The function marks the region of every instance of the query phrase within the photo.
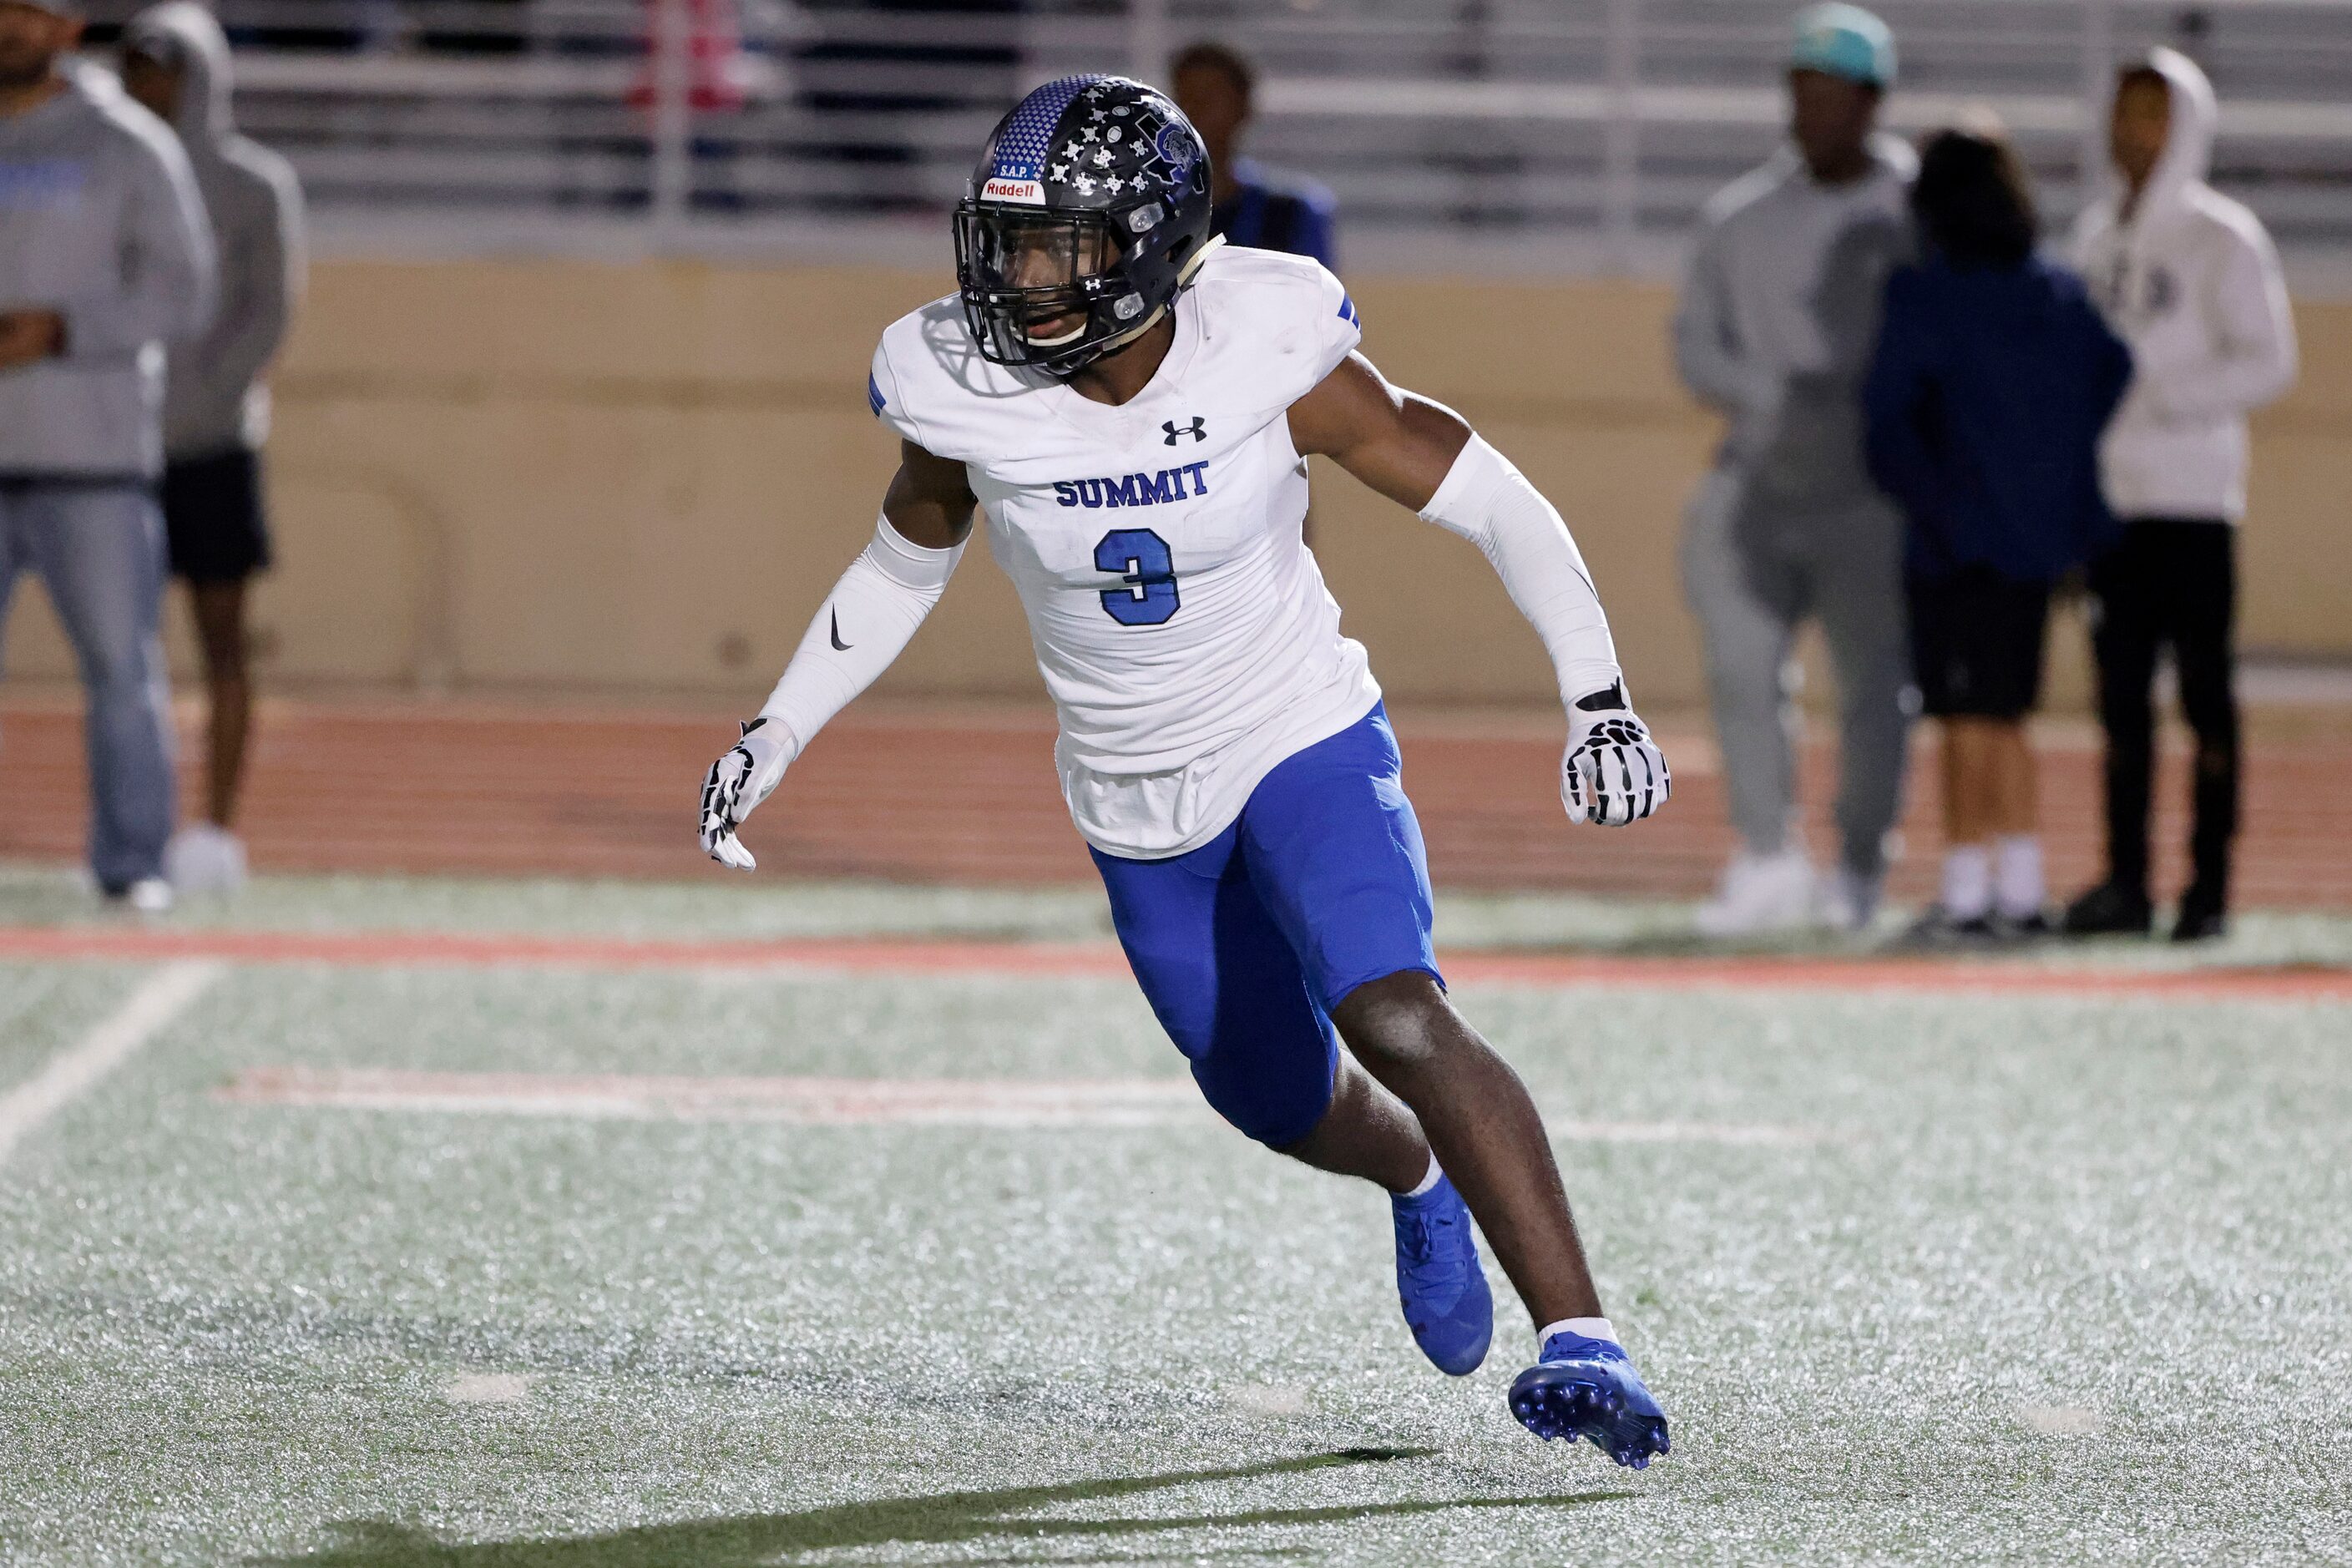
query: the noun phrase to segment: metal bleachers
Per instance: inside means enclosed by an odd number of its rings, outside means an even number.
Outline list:
[[[243,123],[296,161],[326,227],[493,246],[517,237],[705,248],[790,237],[865,248],[937,234],[926,218],[953,200],[988,126],[1027,85],[1071,68],[1158,74],[1171,47],[1203,36],[1229,39],[1256,57],[1264,71],[1255,151],[1334,186],[1356,251],[1507,252],[1627,266],[1679,236],[1706,195],[1770,148],[1782,115],[1777,67],[1790,6],[1780,0],[219,0],[237,48]],[[2159,41],[2189,48],[2212,72],[2226,104],[2215,181],[2255,207],[2288,247],[2352,252],[2352,0],[1884,0],[1906,63],[1890,121],[1914,130],[1982,101],[2018,133],[2056,217],[2077,203],[2099,158],[2093,101],[2117,59]],[[134,7],[105,0],[95,37]]]

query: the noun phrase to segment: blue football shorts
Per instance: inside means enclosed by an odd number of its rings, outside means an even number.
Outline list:
[[[1122,945],[1143,992],[1214,1110],[1249,1137],[1281,1149],[1311,1132],[1329,1104],[1339,1047],[1330,1012],[1357,986],[1400,972],[1421,971],[1442,982],[1432,942],[1433,901],[1422,832],[1401,784],[1401,755],[1382,704],[1352,727],[1285,759],[1255,788],[1236,821],[1208,844],[1174,858],[1138,861],[1094,852]]]

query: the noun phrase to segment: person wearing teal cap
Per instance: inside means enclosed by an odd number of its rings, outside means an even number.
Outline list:
[[[1831,3],[1811,6],[1797,15],[1790,66],[1792,70],[1811,70],[1885,91],[1894,87],[1896,74],[1896,51],[1892,33],[1884,21],[1873,14],[1851,4]]]
[[[1879,17],[1849,4],[1813,5],[1796,16],[1787,58],[1789,144],[1708,204],[1673,329],[1682,378],[1728,426],[1714,468],[1690,505],[1683,550],[1685,593],[1704,632],[1710,693],[1738,849],[1698,920],[1703,933],[1722,936],[1820,923],[1856,930],[1870,922],[1884,879],[1886,839],[1897,817],[1906,752],[1909,674],[1901,576],[1902,520],[1871,479],[1863,451],[1860,391],[1874,342],[1885,278],[1909,247],[1906,195],[1916,161],[1907,145],[1876,131],[1878,108],[1897,76],[1894,37]],[[1816,871],[1796,833],[1793,683],[1785,674],[1801,625],[1820,623],[1836,671],[1842,752],[1836,816],[1841,854],[1827,874]]]

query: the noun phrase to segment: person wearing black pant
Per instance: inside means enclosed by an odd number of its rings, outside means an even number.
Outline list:
[[[2158,650],[2171,649],[2184,712],[2197,738],[2191,881],[2181,899],[2171,934],[2181,942],[2219,936],[2226,927],[2231,845],[2239,823],[2240,725],[2232,687],[2235,528],[2245,509],[2248,412],[2283,394],[2295,377],[2294,331],[2275,252],[2258,219],[2203,183],[2217,111],[2204,74],[2182,54],[2160,48],[2119,75],[2109,134],[2121,190],[2088,209],[2076,234],[2075,258],[2111,323],[2130,346],[2138,374],[2103,445],[2101,480],[2111,507],[2126,523],[2120,541],[2090,568],[2102,720],[2106,732],[2107,879],[2070,905],[2063,925],[2071,934],[2147,933],[2153,928],[2148,837],[2155,728],[2150,696]]]
[[[2180,903],[2174,935],[2183,941],[2220,933],[2226,918],[2231,844],[2240,822],[2240,721],[2234,692],[2235,529],[2225,519],[2133,519],[2120,543],[2094,564],[2088,583],[2096,605],[2094,647],[2098,665],[2100,717],[2106,737],[2105,776],[2109,879],[2069,910],[2069,930],[2085,933],[2116,927],[2145,932],[2153,918],[2147,889],[2155,730],[2151,689],[2159,649],[2171,649],[2183,713],[2196,736],[2190,884]]]

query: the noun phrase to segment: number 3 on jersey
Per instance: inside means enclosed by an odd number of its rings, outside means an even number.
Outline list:
[[[1123,586],[1100,591],[1103,608],[1112,618],[1126,626],[1156,626],[1167,622],[1177,611],[1181,603],[1170,545],[1155,531],[1148,529],[1124,529],[1108,531],[1095,547],[1094,558],[1097,570],[1119,575]]]

